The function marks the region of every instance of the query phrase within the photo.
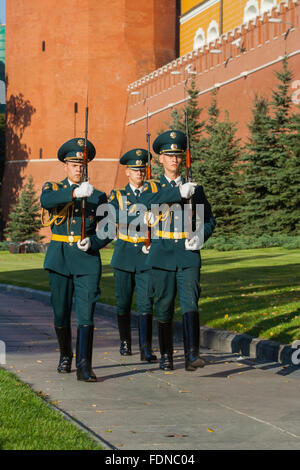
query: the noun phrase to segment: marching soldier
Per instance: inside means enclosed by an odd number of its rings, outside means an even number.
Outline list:
[[[148,266],[152,268],[153,286],[156,299],[155,304],[157,315],[158,334],[161,356],[160,369],[173,369],[173,344],[172,323],[175,297],[177,289],[183,321],[183,333],[186,370],[193,371],[199,367],[203,367],[205,363],[203,359],[199,357],[199,323],[198,302],[200,295],[200,274],[201,262],[200,249],[202,245],[200,238],[196,234],[191,240],[184,226],[184,213],[186,209],[185,204],[181,203],[182,218],[178,229],[178,220],[179,216],[167,210],[162,216],[158,216],[153,224],[155,235],[152,240],[150,251],[146,262]],[[157,137],[153,144],[153,150],[159,155],[159,159],[164,168],[164,174],[160,180],[161,192],[168,191],[172,186],[176,187],[185,181],[180,175],[180,167],[187,144],[186,134],[176,130],[170,130]],[[215,221],[202,187],[198,185],[193,196],[193,204],[204,204],[204,242],[210,237],[215,227]]]
[[[54,323],[60,350],[60,357],[57,372],[62,373],[70,373],[73,354],[72,347],[71,320],[72,297],[75,292],[75,308],[78,328],[77,329],[76,357],[77,379],[88,382],[98,381],[92,369],[92,354],[94,325],[93,318],[95,304],[99,295],[99,284],[101,273],[101,262],[99,249],[107,244],[110,240],[101,240],[97,239],[97,243],[90,242],[95,234],[97,222],[96,211],[98,206],[107,202],[106,194],[93,188],[89,182],[82,182],[83,158],[84,139],[74,138],[63,144],[58,151],[58,159],[63,162],[66,178],[59,182],[46,182],[42,188],[41,203],[43,210],[43,226],[51,226],[52,234],[51,240],[44,262],[44,268],[48,270],[51,292],[51,301],[54,312]],[[81,198],[87,198],[86,211],[86,230],[87,238],[81,241]],[[87,140],[87,153],[89,162],[95,157],[96,150],[91,142]],[[44,223],[44,213],[46,209],[49,214],[49,221]]]
[[[125,188],[112,191],[109,200],[115,211],[118,228],[118,237],[111,263],[114,269],[115,286],[118,324],[120,337],[120,355],[131,355],[131,336],[130,315],[133,293],[136,288],[140,348],[141,360],[149,362],[156,360],[156,356],[152,354],[152,310],[153,302],[149,272],[152,268],[146,265],[147,253],[145,249],[145,244],[147,237],[147,226],[143,223],[145,211],[141,213],[143,209],[148,208],[150,204],[181,201],[181,196],[186,197],[194,192],[193,184],[187,184],[183,187],[174,188],[170,187],[165,191],[161,193],[159,183],[151,180],[145,182],[146,170],[146,163],[148,159],[148,151],[138,148],[126,152],[120,160],[120,164],[126,165],[126,175],[129,181]],[[140,224],[132,223],[140,215]]]

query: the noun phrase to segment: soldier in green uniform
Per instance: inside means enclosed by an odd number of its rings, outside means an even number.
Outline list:
[[[155,304],[158,321],[158,333],[161,356],[160,369],[173,369],[173,344],[172,323],[176,291],[178,292],[183,322],[183,333],[186,370],[192,371],[204,366],[204,360],[199,357],[199,323],[198,302],[200,295],[200,274],[201,262],[200,249],[203,243],[197,234],[190,239],[184,225],[184,214],[188,205],[181,203],[180,211],[182,216],[181,221],[179,212],[167,209],[164,214],[157,216],[152,229],[155,233],[152,239],[150,251],[146,263],[152,269],[153,285],[156,299]],[[170,130],[157,137],[153,144],[153,150],[159,155],[159,159],[164,168],[164,175],[160,178],[161,192],[166,191],[183,183],[184,179],[180,175],[180,167],[187,144],[186,135],[178,130]],[[215,220],[202,186],[197,185],[192,200],[195,213],[195,204],[204,205],[204,242],[210,237],[215,227]]]
[[[73,292],[75,295],[75,308],[78,328],[77,333],[76,356],[77,379],[89,382],[96,382],[96,377],[92,370],[93,324],[93,317],[95,304],[99,295],[99,284],[101,273],[101,262],[99,249],[107,244],[110,240],[97,240],[93,244],[91,241],[95,235],[97,222],[96,211],[99,205],[107,203],[106,193],[94,189],[90,182],[81,182],[83,165],[83,152],[84,140],[80,138],[74,138],[63,144],[58,151],[58,159],[65,164],[64,169],[67,177],[59,182],[46,182],[42,188],[41,203],[43,210],[43,226],[51,226],[52,234],[51,241],[47,251],[43,267],[49,272],[49,279],[51,291],[51,301],[54,312],[54,323],[60,349],[60,357],[57,369],[59,373],[66,373],[71,372],[72,356],[71,313]],[[87,238],[81,241],[81,201],[83,197],[87,198],[86,211],[86,230]],[[95,157],[95,148],[91,142],[87,141],[87,149],[89,162]],[[49,221],[44,221],[45,209],[48,213]]]
[[[126,152],[120,160],[121,165],[126,165],[126,174],[129,181],[125,188],[112,191],[109,200],[114,209],[115,218],[118,228],[118,235],[111,263],[114,269],[115,286],[118,324],[120,337],[120,355],[131,355],[131,336],[130,315],[133,293],[136,288],[140,348],[141,360],[150,362],[156,360],[156,356],[152,354],[152,311],[153,303],[149,272],[152,268],[146,265],[147,253],[145,245],[147,237],[147,227],[144,223],[144,214],[150,204],[181,201],[182,194],[186,197],[194,192],[194,186],[190,184],[175,188],[169,187],[167,191],[161,192],[159,183],[153,180],[145,181],[148,152],[140,147]]]

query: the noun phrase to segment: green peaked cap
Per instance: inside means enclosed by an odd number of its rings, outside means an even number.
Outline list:
[[[71,162],[75,162],[82,163],[83,159],[84,142],[85,142],[84,138],[74,138],[64,143],[59,149],[57,156],[60,161],[65,163],[69,161]],[[87,139],[87,149],[88,161],[93,160],[96,154],[96,150],[93,144]]]
[[[187,141],[186,134],[180,131],[176,130],[169,130],[158,136],[153,143],[153,149],[156,154],[175,153],[180,154],[184,152],[187,147]]]
[[[126,165],[132,169],[135,169],[144,168],[147,166],[148,158],[148,151],[144,149],[140,148],[136,148],[131,150],[127,152],[122,156],[120,160],[120,164],[125,165]],[[150,161],[152,158],[152,156],[150,152]]]

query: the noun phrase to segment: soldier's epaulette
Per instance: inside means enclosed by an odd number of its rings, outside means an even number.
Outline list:
[[[155,180],[149,179],[151,180],[147,180],[144,188],[144,191],[148,189],[150,184],[151,190],[151,192],[154,193],[158,191],[158,184],[159,182]]]
[[[158,179],[148,179],[144,182],[146,182],[150,183],[151,182],[160,183],[160,180]]]
[[[47,182],[43,185],[42,190],[44,190],[51,189],[56,191],[57,189],[58,191],[60,183],[54,182]]]
[[[116,189],[112,190],[115,192],[115,197],[116,197],[118,202],[121,209],[122,210],[124,209],[123,198],[121,198],[125,195],[121,192],[126,190],[124,189],[126,188],[119,188],[121,189]],[[111,199],[110,197],[110,200],[113,200],[113,198]],[[112,198],[112,195],[111,196]]]

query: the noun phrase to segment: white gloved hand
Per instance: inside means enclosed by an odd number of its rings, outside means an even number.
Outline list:
[[[148,226],[152,226],[153,225],[155,221],[155,217],[154,215],[151,211],[147,211],[146,213],[145,211],[144,220],[144,224]]]
[[[87,237],[82,240],[78,240],[77,245],[77,246],[80,250],[85,252],[89,250],[91,246],[91,241],[89,237]]]
[[[148,253],[149,255],[150,250],[150,246],[148,247],[145,246],[147,245],[143,245],[142,250],[143,253],[147,255]]]
[[[189,240],[187,238],[185,241],[185,249],[189,251],[194,251],[199,250],[202,248],[203,244],[200,243],[200,240],[198,236],[196,235]]]
[[[189,199],[195,192],[195,188],[197,185],[197,183],[186,183],[184,184],[179,186],[180,194],[183,199]]]
[[[81,183],[79,187],[75,188],[74,192],[74,196],[77,198],[79,198],[90,197],[92,194],[94,190],[94,188],[88,181],[86,182]]]

